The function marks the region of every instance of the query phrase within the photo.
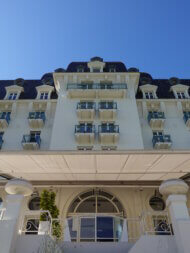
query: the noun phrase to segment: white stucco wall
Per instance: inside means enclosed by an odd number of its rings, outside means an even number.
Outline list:
[[[41,149],[44,150],[48,150],[49,148],[51,135],[53,124],[55,112],[56,105],[56,101],[49,101],[45,112],[46,116],[46,119],[44,127],[39,129],[34,129],[30,128],[28,121],[28,118],[29,112],[33,111],[32,110],[31,101],[17,100],[12,107],[11,118],[9,125],[6,129],[0,129],[0,131],[4,131],[3,140],[4,140],[1,151],[10,150],[23,150],[21,142],[24,134],[29,134],[31,130],[32,131],[41,131]]]

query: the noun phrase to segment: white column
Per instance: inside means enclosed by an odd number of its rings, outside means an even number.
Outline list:
[[[18,179],[13,179],[8,182],[5,186],[5,190],[8,194],[5,200],[5,212],[3,216],[3,218],[0,222],[0,252],[3,253],[11,253],[15,252],[16,242],[18,234],[18,228],[19,226],[21,213],[25,197],[26,196],[31,195],[33,191],[33,189],[32,185],[28,182],[24,180]]]
[[[187,184],[182,180],[178,179],[174,179],[172,180],[167,180],[162,183],[159,189],[161,194],[169,196],[168,197],[166,203],[169,210],[169,212],[171,220],[177,247],[178,247],[178,252],[181,253],[189,253],[190,251],[190,241],[189,237],[190,233],[190,219],[189,214],[186,203],[187,202],[186,195],[189,188]]]

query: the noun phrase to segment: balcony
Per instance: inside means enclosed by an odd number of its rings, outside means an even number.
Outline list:
[[[23,135],[22,143],[23,149],[28,150],[38,150],[40,148],[41,140],[40,135],[35,135],[32,134],[28,135]]]
[[[99,119],[103,122],[110,122],[108,121],[114,122],[116,118],[117,112],[117,103],[115,102],[105,101],[107,102],[100,102],[99,105],[98,110],[99,108]]]
[[[184,112],[184,114],[183,118],[185,123],[187,127],[190,127],[190,112]]]
[[[170,135],[154,135],[152,139],[153,147],[156,149],[170,149],[172,144],[172,143]]]
[[[67,85],[68,95],[69,98],[73,98],[90,99],[101,98],[99,99],[114,98],[124,98],[126,95],[127,85],[125,84],[113,84],[105,83],[95,84],[89,83],[91,84],[85,83],[87,84],[69,84]]]
[[[95,111],[96,107],[94,102],[79,102],[77,105],[77,114],[79,121],[88,121],[90,122],[94,120],[95,115]]]
[[[114,146],[118,143],[119,137],[119,127],[118,125],[110,124],[103,124],[98,127],[99,138],[99,142],[100,140],[101,145],[106,146]]]
[[[91,99],[89,98],[93,99],[96,98],[96,85],[91,83],[87,83],[83,84],[69,84],[67,85],[68,95],[69,98],[77,98],[86,99],[84,98]]]
[[[112,98],[122,98],[126,97],[127,85],[123,83],[119,84],[99,83],[101,84],[97,84],[97,98],[103,99]]]
[[[8,127],[10,120],[10,112],[4,112],[0,113],[0,128],[2,128],[3,129]]]
[[[163,129],[165,121],[165,117],[164,112],[149,112],[148,115],[148,120],[149,124],[152,129]]]
[[[1,134],[0,136],[0,150],[2,147],[2,145],[4,141],[3,142],[3,138]]]
[[[30,112],[29,115],[28,119],[29,125],[32,128],[42,128],[44,125],[46,119],[45,114],[45,112]]]
[[[81,125],[76,125],[75,128],[75,137],[76,141],[79,145],[92,146],[94,144],[95,134],[95,126],[91,124],[79,124]]]

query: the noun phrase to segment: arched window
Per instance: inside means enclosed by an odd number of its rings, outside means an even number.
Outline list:
[[[154,196],[150,198],[149,203],[151,207],[154,211],[163,211],[165,208],[165,204],[164,200],[160,197],[156,196]]]
[[[37,197],[32,198],[29,202],[28,206],[30,210],[40,210],[40,197],[36,196]]]
[[[74,214],[81,213],[100,213],[105,214],[103,213],[112,214],[116,214],[122,216],[124,216],[124,210],[121,203],[120,202],[117,198],[109,193],[106,192],[101,190],[93,190],[83,193],[76,198],[75,199],[72,203],[69,209],[68,214],[70,217]]]

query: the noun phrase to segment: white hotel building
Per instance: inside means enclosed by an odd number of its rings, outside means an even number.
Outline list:
[[[188,209],[190,205],[190,193],[188,189],[190,173],[190,100],[189,92],[190,80],[180,80],[174,77],[168,80],[154,79],[147,73],[141,73],[135,68],[126,68],[122,62],[105,62],[99,57],[94,57],[88,62],[73,62],[65,69],[57,69],[52,73],[45,74],[40,80],[24,80],[20,78],[13,81],[0,80],[0,253],[62,252],[67,253],[107,252],[130,253],[154,252],[163,253],[190,253],[190,221]],[[45,189],[56,192],[56,203],[60,212],[59,219],[62,226],[62,237],[57,243],[57,251],[42,251],[44,240],[53,241],[51,233],[51,221],[46,231],[39,230],[39,219],[41,212],[39,207],[40,193]]]

